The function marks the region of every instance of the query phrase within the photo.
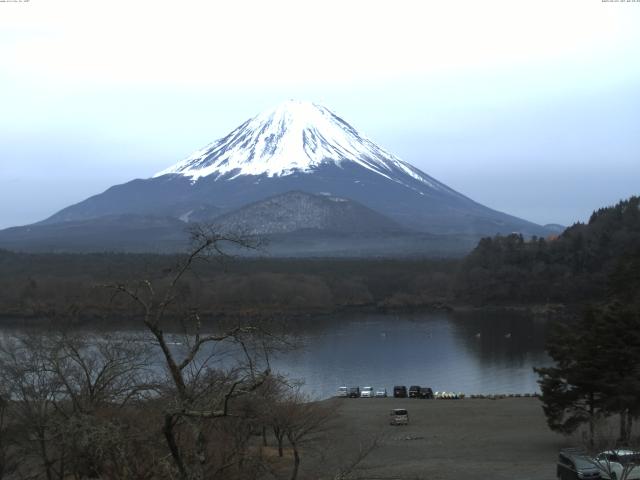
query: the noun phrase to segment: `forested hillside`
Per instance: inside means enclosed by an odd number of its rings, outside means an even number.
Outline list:
[[[575,224],[556,238],[526,240],[519,234],[482,239],[472,253],[462,260],[448,259],[401,258],[365,259],[303,259],[235,258],[223,263],[211,262],[198,265],[191,276],[185,279],[183,295],[197,301],[203,311],[219,314],[285,314],[329,313],[349,308],[398,309],[441,308],[445,305],[526,305],[552,303],[592,303],[615,298],[629,304],[640,305],[640,198],[633,197],[614,206],[595,211],[587,224]],[[104,284],[121,281],[148,280],[156,281],[167,278],[180,256],[109,253],[97,254],[26,254],[0,250],[0,316],[35,316],[72,309],[80,314],[102,315],[110,299]],[[127,313],[125,305],[112,305],[118,317]]]
[[[463,260],[455,284],[455,297],[460,301],[487,303],[576,302],[599,300],[614,295],[628,302],[639,302],[640,281],[640,197],[632,197],[614,206],[600,209],[593,213],[587,224],[578,223],[567,229],[557,238],[544,239],[535,237],[528,242],[520,235],[500,236],[482,239],[472,253]]]

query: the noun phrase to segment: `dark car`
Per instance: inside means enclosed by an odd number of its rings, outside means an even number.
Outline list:
[[[348,397],[351,398],[359,398],[360,396],[360,388],[358,387],[350,387],[348,393]]]
[[[420,393],[420,389],[421,387],[416,385],[412,385],[409,389],[409,397],[412,398],[419,398]]]
[[[419,398],[426,399],[433,399],[434,395],[432,389],[428,387],[421,387],[419,393]]]
[[[407,390],[406,386],[394,386],[393,392],[393,396],[396,398],[406,398],[407,396]]]
[[[557,464],[557,478],[560,480],[581,480],[585,479],[592,480],[597,480],[601,479],[600,472],[596,465],[594,460],[590,457],[581,449],[574,449],[568,448],[560,451]]]

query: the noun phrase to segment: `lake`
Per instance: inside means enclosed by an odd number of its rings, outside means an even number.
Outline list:
[[[544,341],[547,322],[521,313],[475,312],[464,313],[378,314],[349,315],[330,319],[322,318],[300,324],[298,332],[305,345],[304,349],[288,353],[272,362],[274,369],[305,381],[304,391],[315,397],[325,398],[334,395],[339,385],[385,387],[390,393],[394,385],[414,385],[429,386],[435,391],[454,391],[468,394],[531,393],[539,391],[533,366],[550,366],[551,362],[544,350]]]
[[[539,390],[532,367],[551,365],[550,360],[544,350],[544,341],[548,321],[517,312],[485,311],[459,312],[438,312],[390,314],[357,314],[326,316],[296,321],[291,333],[301,341],[302,348],[270,358],[272,369],[304,383],[303,390],[313,398],[325,398],[335,395],[338,386],[371,386],[392,392],[393,385],[418,385],[431,387],[435,391],[450,391],[471,394],[493,394],[532,393]],[[99,335],[105,332],[127,335],[135,334],[139,330],[130,326],[125,329],[105,330],[101,328],[94,330]],[[22,330],[17,321],[0,329],[0,334],[12,334]],[[181,350],[180,338],[176,338],[174,349]],[[158,365],[164,365],[158,354]]]

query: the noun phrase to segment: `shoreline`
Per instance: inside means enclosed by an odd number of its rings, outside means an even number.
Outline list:
[[[252,320],[257,322],[272,320],[276,317],[290,321],[298,321],[303,319],[316,318],[321,319],[328,316],[358,314],[412,314],[442,312],[459,313],[487,312],[506,313],[510,312],[534,315],[538,317],[554,317],[572,315],[585,306],[581,304],[542,303],[530,304],[493,304],[483,305],[461,304],[437,301],[431,303],[419,305],[393,306],[369,304],[356,306],[344,306],[330,310],[289,311],[283,310],[265,310],[263,314],[249,313],[243,310],[214,312],[203,311],[201,315],[209,321],[218,321],[230,318]],[[85,326],[89,323],[96,322],[100,325],[109,326],[115,323],[123,325],[139,321],[139,316],[135,315],[116,314],[110,315],[111,319],[103,315],[90,314],[83,316],[76,314],[67,318],[54,312],[41,313],[9,312],[0,312],[0,326],[7,326],[7,322],[27,322],[34,326],[59,323],[68,326]],[[59,320],[54,317],[63,318]]]

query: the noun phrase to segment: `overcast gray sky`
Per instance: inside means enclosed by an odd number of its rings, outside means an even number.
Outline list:
[[[640,192],[640,2],[578,0],[414,2],[334,1],[207,2],[203,1],[57,1],[32,0],[27,3],[0,2],[0,228],[37,221],[70,204],[134,178],[149,177],[231,130],[245,120],[289,97],[324,104],[383,147],[480,203],[542,224],[586,221],[593,210]]]

